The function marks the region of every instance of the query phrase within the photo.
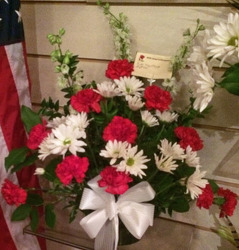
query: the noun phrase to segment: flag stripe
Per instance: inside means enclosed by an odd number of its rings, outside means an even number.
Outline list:
[[[8,57],[11,52],[15,53],[13,48],[8,47],[8,51],[7,53],[3,45],[0,49],[0,59],[1,57],[0,72],[5,72],[0,75],[0,81],[1,85],[0,98],[1,102],[0,109],[0,121],[1,131],[0,137],[5,139],[5,145],[1,145],[3,151],[5,150],[1,156],[3,157],[7,155],[9,150],[23,146],[26,141],[26,134],[21,120],[20,113],[19,99],[18,92],[23,99],[23,103],[28,102],[28,98],[23,97],[24,90],[19,87],[16,87],[13,74],[11,73],[17,74],[22,73],[13,62],[18,60],[11,57],[9,65]],[[30,221],[23,221],[11,224],[11,215],[15,207],[9,207],[1,196],[1,204],[3,213],[10,232],[17,249],[22,250],[24,249],[29,250],[34,246],[34,250],[40,249],[36,238],[29,235],[24,235],[22,232],[23,229]],[[36,180],[32,180],[33,169],[26,168],[18,174],[19,183],[24,186],[28,186],[35,183]],[[4,160],[1,165],[1,181],[8,177],[10,179],[16,184],[18,183],[16,175],[9,176],[5,171]],[[17,84],[22,84],[20,80]],[[13,71],[11,70],[11,66],[13,66]],[[3,234],[7,235],[7,231]],[[14,46],[13,44],[8,46]]]
[[[26,70],[24,56],[23,51],[23,47],[22,43],[15,43],[17,44],[13,44],[5,46],[5,48],[8,60],[12,73],[13,79],[15,83],[18,94],[18,95],[20,106],[25,105],[31,108],[31,104],[29,90],[29,83]]]
[[[11,216],[14,210],[15,210],[15,206],[9,206],[3,198],[1,195],[0,198],[1,209],[3,213],[8,230],[4,231],[3,232],[2,223],[0,229],[1,233],[0,238],[1,246],[3,245],[2,241],[3,243],[11,234],[12,240],[13,241],[9,241],[10,249],[27,250],[31,250],[34,245],[34,250],[40,250],[39,245],[36,238],[31,236],[32,235],[23,234],[23,228],[29,224],[29,220],[20,221],[18,222],[14,222],[14,227],[11,221]],[[1,158],[0,167],[1,171],[0,174],[2,183],[4,179],[4,177],[8,177],[13,183],[18,184],[18,181],[16,175],[11,175],[7,174],[4,165],[4,158]],[[1,155],[8,155],[8,151],[7,146],[2,139],[0,146],[1,144]],[[2,131],[0,128],[0,137],[2,137],[3,136]],[[8,249],[4,244],[4,249],[8,250]],[[3,220],[3,218],[0,219]],[[10,235],[9,234],[10,231]]]

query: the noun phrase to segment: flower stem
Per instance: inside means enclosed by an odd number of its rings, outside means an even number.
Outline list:
[[[177,185],[178,183],[179,182],[176,182],[172,183],[169,185],[165,187],[158,192],[156,193],[155,197],[161,193],[172,187]]]
[[[151,176],[148,176],[150,177],[146,180],[149,182],[152,180],[159,171],[157,168],[156,169]]]

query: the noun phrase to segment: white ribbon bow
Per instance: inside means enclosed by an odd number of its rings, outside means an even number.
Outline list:
[[[151,187],[148,182],[144,181],[127,190],[124,194],[120,196],[116,203],[114,195],[105,192],[104,188],[100,188],[98,185],[98,181],[102,178],[98,175],[87,183],[92,189],[85,188],[82,197],[80,204],[80,209],[84,210],[85,209],[96,210],[80,220],[80,224],[87,233],[90,238],[96,238],[95,243],[95,249],[100,250],[108,250],[117,249],[119,229],[119,217],[127,229],[135,238],[140,239],[143,235],[149,226],[153,226],[154,209],[154,205],[147,203],[142,203],[153,199],[155,195],[155,191]]]

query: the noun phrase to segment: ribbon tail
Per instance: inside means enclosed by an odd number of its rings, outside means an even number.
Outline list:
[[[115,243],[115,228],[112,222],[112,220],[107,220],[106,222],[99,232],[96,238],[95,237],[94,249],[97,250],[108,250],[117,249],[117,245]]]

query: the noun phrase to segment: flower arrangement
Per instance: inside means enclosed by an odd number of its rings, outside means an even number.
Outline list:
[[[221,59],[221,66],[227,58],[238,54],[238,41],[236,37],[239,20],[238,15],[229,14],[228,23],[215,26],[215,34],[210,36],[198,19],[195,32],[188,30],[184,33],[185,41],[174,56],[172,62],[172,78],[153,85],[153,80],[143,81],[143,79],[132,75],[134,68],[130,51],[129,29],[126,16],[122,13],[117,17],[110,12],[110,5],[98,2],[103,9],[113,31],[117,59],[110,61],[104,75],[109,79],[101,83],[84,83],[83,70],[78,70],[78,57],[69,51],[63,52],[61,46],[64,29],[59,30],[59,34],[47,36],[50,42],[55,48],[51,55],[52,60],[57,63],[56,72],[60,74],[58,83],[65,95],[67,102],[61,110],[58,101],[54,102],[51,98],[42,101],[38,114],[27,107],[22,107],[22,120],[29,135],[26,146],[11,151],[5,161],[6,169],[13,173],[40,161],[44,163],[44,167],[37,167],[34,173],[52,183],[48,189],[37,190],[31,187],[22,188],[5,179],[1,192],[7,203],[17,207],[12,216],[13,221],[22,220],[30,216],[32,229],[37,230],[39,213],[36,208],[43,207],[46,224],[52,228],[55,223],[54,205],[63,200],[71,210],[69,222],[73,221],[79,209],[87,214],[81,221],[82,226],[91,238],[96,238],[96,249],[106,249],[105,245],[100,245],[99,240],[103,234],[107,233],[107,238],[113,238],[110,248],[116,249],[118,243],[119,219],[135,238],[140,239],[149,226],[153,226],[153,218],[158,217],[160,213],[187,212],[190,208],[190,202],[195,200],[199,208],[209,209],[212,204],[218,205],[221,217],[232,215],[237,204],[237,195],[230,190],[221,188],[212,180],[206,179],[206,171],[201,171],[200,159],[196,152],[203,148],[203,142],[192,124],[194,118],[203,118],[209,111],[208,105],[217,86],[223,87],[234,94],[238,94],[238,62],[227,69],[221,82],[216,84],[212,74],[212,59]],[[172,106],[178,91],[177,79],[181,69],[185,68],[188,63],[194,75],[189,86],[190,90],[189,105],[183,110]],[[199,33],[205,34],[199,45],[195,44]],[[46,200],[44,194],[56,196],[54,202]],[[102,244],[111,244],[107,240]],[[139,220],[133,220],[138,215]]]

